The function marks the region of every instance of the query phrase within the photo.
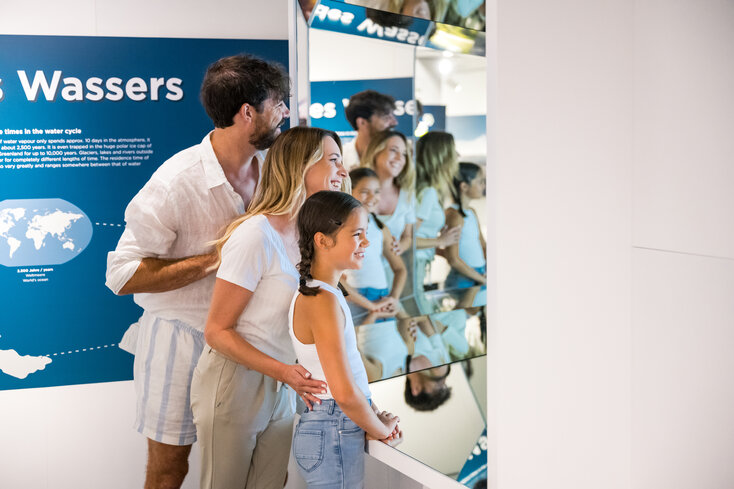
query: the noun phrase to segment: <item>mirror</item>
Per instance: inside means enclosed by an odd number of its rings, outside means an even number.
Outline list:
[[[346,3],[362,6],[395,14],[424,19],[481,31],[485,30],[485,0],[346,0]]]
[[[471,488],[487,487],[480,484],[487,479],[486,398],[486,355],[454,363],[440,367],[400,376],[370,384],[373,400],[381,409],[385,406],[400,417],[404,440],[396,449]]]
[[[364,8],[365,0],[304,2],[310,9],[307,84],[310,97],[298,106],[302,122],[335,131],[342,138],[345,167],[366,167],[373,171],[352,174],[353,195],[374,210],[368,234],[370,257],[365,256],[363,273],[345,276],[358,342],[376,403],[400,415],[406,439],[397,449],[471,487],[479,487],[486,476],[486,289],[484,183],[486,157],[485,58],[461,53],[483,53],[483,32],[475,29],[484,3],[446,1],[442,18],[404,15],[411,2],[398,2],[386,12]],[[449,8],[475,9],[450,26]],[[377,202],[370,204],[369,191],[359,194],[362,186],[380,190]],[[400,266],[386,255],[385,249],[395,250]],[[430,204],[423,194],[425,189],[433,189]],[[461,167],[466,175],[453,182]],[[399,276],[406,277],[395,294]]]

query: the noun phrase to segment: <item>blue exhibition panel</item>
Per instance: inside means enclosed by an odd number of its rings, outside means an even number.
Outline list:
[[[126,205],[158,167],[171,155],[200,141],[213,127],[199,101],[199,89],[207,66],[222,57],[245,52],[288,66],[288,49],[286,40],[231,40],[39,36],[0,36],[0,275],[0,287],[3,295],[0,328],[0,390],[125,380],[132,378],[132,356],[116,347],[123,333],[142,313],[130,297],[115,297],[105,286],[106,253],[114,248],[124,227],[123,215]]]

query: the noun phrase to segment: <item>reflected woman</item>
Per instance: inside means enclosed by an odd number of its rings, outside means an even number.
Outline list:
[[[282,488],[285,481],[295,404],[295,392],[309,405],[320,402],[314,394],[326,392],[326,383],[312,379],[308,371],[296,363],[288,331],[288,308],[300,280],[295,265],[300,261],[295,216],[308,196],[323,190],[339,190],[348,176],[342,165],[340,141],[335,133],[315,128],[296,127],[284,132],[275,142],[267,155],[263,168],[262,180],[245,215],[233,222],[217,244],[221,259],[204,334],[207,344],[194,372],[191,395],[193,412],[202,456],[201,488]]]
[[[419,139],[416,145],[416,171],[418,204],[416,210],[416,248],[415,265],[417,290],[415,296],[420,312],[427,315],[435,311],[422,290],[428,265],[433,259],[436,253],[436,248],[445,248],[458,243],[461,230],[460,226],[446,227],[444,204],[450,195],[454,177],[458,169],[457,154],[453,137],[450,133],[436,131],[427,133]]]

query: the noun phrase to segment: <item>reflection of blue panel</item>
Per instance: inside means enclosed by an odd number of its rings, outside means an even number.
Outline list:
[[[0,223],[0,232],[24,231],[17,239],[23,242],[10,262],[7,237],[0,237],[0,264],[0,289],[5,297],[0,325],[0,390],[126,380],[132,378],[132,356],[115,346],[126,329],[142,312],[130,297],[117,297],[104,286],[107,251],[114,249],[121,234],[125,207],[160,164],[178,151],[200,142],[213,125],[199,102],[199,89],[207,66],[221,57],[246,52],[288,66],[288,49],[286,40],[232,40],[121,38],[46,36],[0,36],[0,169],[0,210],[25,208],[20,220],[59,211],[85,216],[74,221],[62,241],[49,233],[37,251],[32,237],[26,239],[29,221],[15,222],[23,228],[8,229]],[[133,164],[110,166],[81,166],[90,160],[81,153],[82,146],[133,138],[142,139],[135,144],[123,144],[109,151],[141,151],[145,156]],[[85,97],[96,78],[103,80],[122,79],[122,89],[131,78],[140,78],[146,85],[143,98],[134,90],[117,101]],[[26,95],[18,71],[23,71],[32,84],[39,70],[50,85],[56,71],[60,72],[57,90],[49,86],[49,101],[40,86],[34,103]],[[181,79],[182,96],[178,101],[165,84],[159,87],[154,101],[151,79]],[[13,159],[40,158],[40,145],[46,153],[70,159],[51,165]],[[75,95],[63,78],[80,79],[85,98],[80,102],[67,101]],[[11,374],[21,362],[46,366],[22,378]],[[27,250],[37,265],[14,260]],[[51,358],[51,363],[17,357],[26,356]],[[80,139],[76,149],[65,146],[68,139]],[[78,160],[63,153],[76,152]],[[1,371],[14,361],[7,373]],[[62,263],[73,252],[75,257]],[[110,93],[102,83],[103,93]],[[52,139],[65,141],[51,144]]]
[[[412,45],[422,45],[425,40],[425,35],[431,26],[431,22],[424,19],[395,16],[408,23],[402,27],[384,27],[374,22],[365,14],[369,10],[363,7],[330,0],[322,0],[314,9],[311,16],[311,27],[343,33]]]
[[[413,78],[392,78],[390,79],[352,80],[311,82],[311,103],[310,112],[312,125],[337,132],[341,136],[346,136],[345,140],[349,139],[355,134],[345,115],[344,109],[349,99],[354,94],[369,89],[392,96],[396,101],[396,109],[394,113],[398,122],[396,129],[406,135],[410,135],[412,131],[415,106],[413,99]]]
[[[487,479],[487,434],[486,427],[461,470],[457,479],[461,483],[470,488],[474,487],[479,481]]]

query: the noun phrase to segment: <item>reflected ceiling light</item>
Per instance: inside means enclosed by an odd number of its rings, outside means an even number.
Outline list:
[[[439,72],[443,75],[448,75],[453,69],[453,64],[451,60],[447,58],[443,58],[438,64],[438,68]]]
[[[457,93],[462,91],[463,89],[462,85],[458,83],[457,83],[454,88],[454,91],[457,92]]]
[[[454,56],[454,54],[452,51],[444,50],[442,53],[444,58],[450,58]]]

